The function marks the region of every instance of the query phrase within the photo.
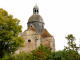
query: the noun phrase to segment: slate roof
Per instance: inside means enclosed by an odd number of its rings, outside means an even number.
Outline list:
[[[28,22],[36,21],[44,23],[43,19],[40,15],[36,14],[33,14],[28,20]]]
[[[45,28],[43,32],[41,35],[43,37],[53,37]]]
[[[42,38],[47,37],[53,37],[45,28],[43,32],[41,35]],[[26,30],[30,30],[29,29],[34,31],[38,33],[39,35],[39,33],[33,25]]]

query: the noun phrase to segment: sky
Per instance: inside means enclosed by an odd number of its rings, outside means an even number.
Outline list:
[[[27,23],[29,18],[33,13],[33,8],[36,4],[37,3],[38,8],[39,6],[39,13],[42,17],[44,21],[45,25],[44,27],[47,29],[50,34],[54,37],[55,41],[55,45],[56,51],[64,49],[64,46],[67,46],[67,39],[66,41],[65,36],[67,36],[69,34],[74,34],[72,35],[76,38],[76,42],[77,46],[79,46],[80,36],[80,0],[0,0],[0,8],[2,8],[8,12],[9,14],[10,16],[10,14],[13,15],[13,18],[16,18],[20,20],[21,22],[19,23],[23,26],[22,31],[26,31],[24,30],[27,29]]]

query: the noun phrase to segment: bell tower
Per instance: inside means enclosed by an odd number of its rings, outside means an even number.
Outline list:
[[[39,14],[39,9],[37,5],[36,4],[33,8],[33,14]]]
[[[39,14],[39,9],[37,5],[36,4],[33,8],[33,16],[32,14],[28,20],[28,24],[27,22],[28,28],[32,26],[30,25],[33,25],[41,35],[44,29],[44,23],[43,19]]]

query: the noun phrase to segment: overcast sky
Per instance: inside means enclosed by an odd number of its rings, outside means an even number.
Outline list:
[[[75,37],[77,41],[76,40],[77,45],[79,45],[80,33],[80,0],[0,0],[0,8],[2,8],[8,12],[10,14],[14,16],[14,18],[17,18],[22,21],[20,22],[23,27],[22,31],[25,31],[23,30],[27,29],[27,23],[29,18],[33,13],[33,8],[36,4],[37,3],[38,8],[39,6],[39,13],[42,17],[44,21],[45,25],[45,27],[48,31],[54,38],[55,39],[55,43],[56,51],[58,50],[62,50],[64,47],[65,46],[67,45],[67,39],[66,41],[65,36],[67,36],[69,34],[73,34]]]

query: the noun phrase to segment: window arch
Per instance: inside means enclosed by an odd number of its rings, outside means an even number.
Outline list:
[[[38,10],[37,11],[38,13]]]
[[[50,42],[49,41],[45,41],[44,46],[49,47],[50,47]]]
[[[36,10],[35,11],[36,13]]]

